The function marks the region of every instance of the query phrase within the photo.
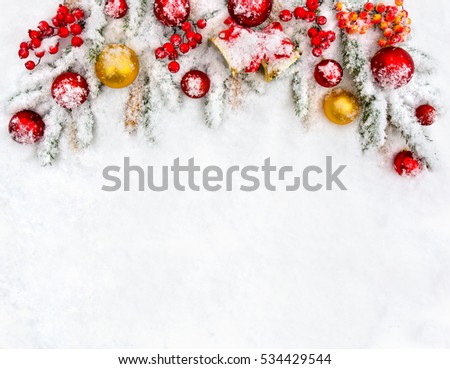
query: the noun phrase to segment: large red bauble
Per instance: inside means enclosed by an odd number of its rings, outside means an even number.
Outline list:
[[[401,152],[395,157],[394,162],[394,167],[396,171],[399,175],[413,175],[417,174],[421,171],[422,167],[421,163],[416,159],[411,151],[406,150]]]
[[[415,69],[414,61],[408,52],[401,48],[397,47],[387,47],[378,51],[372,59],[371,64],[372,73],[377,83],[382,87],[399,88],[409,83],[413,76]]]
[[[41,139],[44,133],[45,125],[40,115],[32,111],[26,110],[18,113],[13,116],[9,124],[9,132],[13,140],[21,144],[31,144],[35,143]]]
[[[192,70],[184,75],[181,82],[181,86],[183,91],[188,97],[196,99],[204,97],[209,92],[211,84],[210,79],[206,73],[196,70]]]
[[[228,0],[228,10],[231,17],[238,25],[245,27],[254,27],[259,25],[266,21],[270,15],[272,8],[273,4],[272,0]]]
[[[127,15],[128,11],[128,5],[126,1],[127,0],[107,0],[106,5],[105,3],[104,13],[110,17],[115,19],[119,19],[124,17]]]
[[[436,109],[432,106],[427,104],[419,106],[416,110],[416,116],[419,121],[423,126],[427,126],[431,125],[435,122],[437,115]]]
[[[190,0],[155,0],[154,7],[154,13],[157,19],[164,25],[168,27],[173,27],[180,26],[188,19],[190,12]]]
[[[314,76],[318,84],[326,88],[331,88],[336,86],[342,81],[343,75],[343,69],[341,65],[337,61],[329,59],[326,59],[317,64],[314,72]]]
[[[67,109],[73,109],[81,105],[86,101],[89,94],[89,89],[87,81],[80,75],[75,73],[67,72],[62,74],[54,80],[52,87],[52,95],[55,100],[57,104]]]

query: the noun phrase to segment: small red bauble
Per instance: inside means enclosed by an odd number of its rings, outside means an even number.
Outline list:
[[[81,105],[86,101],[89,94],[89,89],[87,81],[80,75],[75,73],[67,72],[61,75],[54,80],[52,87],[52,95],[58,105],[68,109],[72,109],[77,107]]]
[[[157,19],[164,25],[168,27],[173,27],[180,26],[188,19],[190,12],[190,0],[155,0],[154,7],[154,13]]]
[[[413,175],[417,174],[421,171],[422,167],[421,163],[416,159],[411,151],[405,151],[407,150],[401,152],[395,157],[394,162],[394,167],[396,171],[399,175]]]
[[[314,76],[318,84],[326,88],[331,88],[337,86],[341,81],[343,77],[343,69],[337,61],[329,59],[326,59],[317,64],[314,72]]]
[[[427,126],[431,125],[435,122],[437,115],[436,109],[432,106],[427,104],[419,106],[416,110],[416,116],[419,121],[423,126]]]
[[[413,76],[415,69],[414,61],[408,52],[401,48],[397,47],[387,47],[378,51],[372,59],[371,64],[372,73],[377,83],[382,87],[399,88],[409,83]]]
[[[211,83],[210,79],[207,74],[201,71],[193,70],[187,73],[186,73],[181,82],[181,87],[183,91],[188,97],[196,99],[206,96],[210,89]]]
[[[273,4],[272,0],[261,0],[257,1],[253,0],[228,0],[228,10],[231,17],[238,25],[245,27],[255,27],[260,25],[269,18],[272,8]]]
[[[32,111],[26,110],[18,113],[13,116],[9,124],[9,132],[13,140],[21,144],[31,144],[35,143],[41,139],[44,134],[45,125],[40,115]]]
[[[108,16],[115,19],[119,19],[124,17],[127,15],[128,11],[128,6],[126,0],[107,0],[106,5],[105,3],[104,13]]]

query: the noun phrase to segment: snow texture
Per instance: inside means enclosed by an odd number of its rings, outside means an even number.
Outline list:
[[[55,11],[58,2],[22,0],[2,4],[2,49],[0,61],[4,69],[0,96],[7,110],[0,113],[4,128],[0,133],[0,348],[180,348],[268,348],[450,347],[450,205],[450,164],[448,100],[449,48],[442,47],[450,37],[449,27],[436,27],[436,9],[444,25],[450,21],[447,0],[405,1],[413,21],[413,35],[409,48],[420,72],[397,96],[383,95],[375,104],[390,106],[390,114],[404,118],[407,108],[422,103],[439,104],[430,85],[441,87],[438,123],[430,127],[388,127],[376,136],[382,152],[361,153],[357,123],[343,127],[330,124],[323,115],[321,101],[326,92],[311,79],[314,62],[302,30],[294,38],[303,53],[301,60],[269,85],[259,73],[239,81],[232,78],[217,49],[206,45],[182,59],[182,71],[175,77],[166,72],[166,65],[153,59],[151,52],[171,35],[138,0],[129,0],[130,17],[106,25],[101,2],[89,1],[91,12],[85,46],[69,51],[52,68],[42,67],[28,76],[17,56],[17,48],[29,28]],[[182,163],[195,156],[198,165],[259,165],[270,155],[273,163],[303,168],[308,165],[323,165],[328,154],[336,164],[348,165],[342,176],[348,192],[218,192],[133,192],[103,193],[102,170],[109,165],[123,166],[124,156],[130,157],[133,164],[161,168],[180,156]],[[128,90],[113,90],[100,87],[85,55],[94,57],[105,42],[100,29],[109,42],[125,42],[140,55],[143,81],[149,80],[138,136],[127,134],[123,126]],[[432,136],[441,163],[432,170],[415,178],[400,178],[391,167],[394,154],[406,147],[398,129],[412,137]],[[69,67],[88,78],[91,93],[89,103],[70,115],[49,98],[51,81]],[[45,139],[36,147],[16,144],[9,136],[7,125],[14,111],[32,106],[44,117],[47,126]],[[205,68],[213,85],[205,102],[182,97],[178,85],[185,71]],[[228,14],[222,0],[199,0],[192,4],[193,19],[218,11],[204,37],[212,37]],[[326,55],[344,64],[338,39]],[[16,92],[20,75],[24,75],[23,94],[8,103],[8,97]],[[340,87],[355,92],[347,71]],[[413,48],[433,54],[437,69],[420,53]],[[82,109],[92,112],[92,117],[85,118]],[[297,100],[294,105],[290,80]],[[96,144],[80,151],[94,139]],[[140,135],[155,143],[151,146]]]

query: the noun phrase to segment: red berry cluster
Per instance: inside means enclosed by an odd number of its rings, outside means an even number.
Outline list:
[[[198,29],[204,29],[207,25],[207,20],[201,19],[195,24],[188,21],[183,23],[181,27],[175,28],[174,34],[171,36],[170,41],[166,43],[162,46],[156,49],[155,53],[155,57],[162,60],[167,58],[172,61],[168,65],[168,70],[172,73],[178,73],[180,69],[180,63],[177,61],[181,54],[185,54],[194,49],[203,42],[203,36],[198,31]],[[177,33],[178,30],[182,30],[182,34]]]
[[[323,31],[321,27],[326,25],[328,20],[325,16],[320,15],[319,7],[323,2],[323,0],[307,0],[305,8],[300,6],[291,11],[287,9],[281,11],[279,17],[282,22],[289,22],[294,18],[298,20],[304,20],[310,23],[315,23],[308,31],[308,35],[311,39],[312,53],[315,57],[320,57],[323,53],[323,51],[329,48],[331,44],[336,39],[336,35],[334,31]]]
[[[30,60],[25,63],[25,67],[29,70],[34,70],[46,53],[47,50],[49,54],[56,54],[59,50],[59,42],[51,44],[46,51],[43,43],[44,39],[56,37],[63,39],[67,38],[72,34],[71,44],[75,47],[79,47],[83,44],[83,40],[80,36],[82,32],[82,24],[85,14],[83,10],[79,8],[71,10],[67,7],[63,5],[59,5],[56,16],[52,19],[51,24],[45,21],[39,22],[37,29],[28,31],[30,41],[21,43],[18,54],[20,59],[28,59],[33,51],[35,58],[38,58],[38,62]]]
[[[366,3],[363,10],[359,12],[351,11],[346,11],[343,3],[339,2],[336,5],[338,24],[339,28],[343,29],[350,34],[356,34],[354,33],[365,34],[371,27],[378,27],[383,32],[383,36],[379,39],[378,43],[380,47],[391,46],[404,42],[407,36],[411,31],[410,25],[411,21],[407,11],[402,8],[403,4],[403,0],[395,0],[396,6],[392,6],[381,3],[375,4],[371,2]]]

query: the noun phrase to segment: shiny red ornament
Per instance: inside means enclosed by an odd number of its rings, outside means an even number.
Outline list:
[[[189,0],[155,0],[154,7],[154,13],[157,19],[164,25],[168,27],[173,27],[180,26],[188,19],[191,9]]]
[[[57,104],[67,109],[73,109],[83,104],[87,100],[89,93],[89,87],[87,82],[81,75],[71,72],[67,72],[62,74],[54,80],[52,87],[52,95],[55,100]]]
[[[429,126],[433,124],[435,122],[437,115],[436,109],[432,106],[427,104],[419,106],[416,110],[416,116],[421,125],[425,126]]]
[[[201,71],[196,70],[192,70],[184,75],[181,82],[181,87],[184,93],[189,97],[195,99],[201,98],[207,95],[210,89],[211,83],[210,79],[207,74]]]
[[[268,19],[272,10],[273,4],[273,0],[228,0],[228,10],[231,17],[237,24],[243,27],[255,27],[260,25]]]
[[[9,124],[9,132],[13,140],[21,144],[33,144],[40,140],[44,136],[45,125],[43,121],[41,116],[33,111],[26,110],[18,113],[13,116]]]
[[[314,76],[318,84],[326,88],[331,88],[336,86],[342,81],[343,75],[343,69],[341,65],[337,61],[329,59],[325,59],[316,65],[314,73]]]
[[[401,152],[395,157],[394,162],[394,167],[396,171],[399,175],[404,176],[408,175],[411,176],[420,173],[422,166],[420,162],[416,159],[411,151],[406,150]]]
[[[128,5],[126,1],[127,0],[107,0],[106,5],[105,3],[104,13],[108,16],[115,19],[119,19],[124,17],[127,15],[128,11]]]
[[[378,51],[372,59],[371,64],[372,73],[377,83],[382,87],[393,88],[397,89],[409,83],[413,76],[415,69],[414,61],[408,52],[401,48],[397,47],[386,47]]]

